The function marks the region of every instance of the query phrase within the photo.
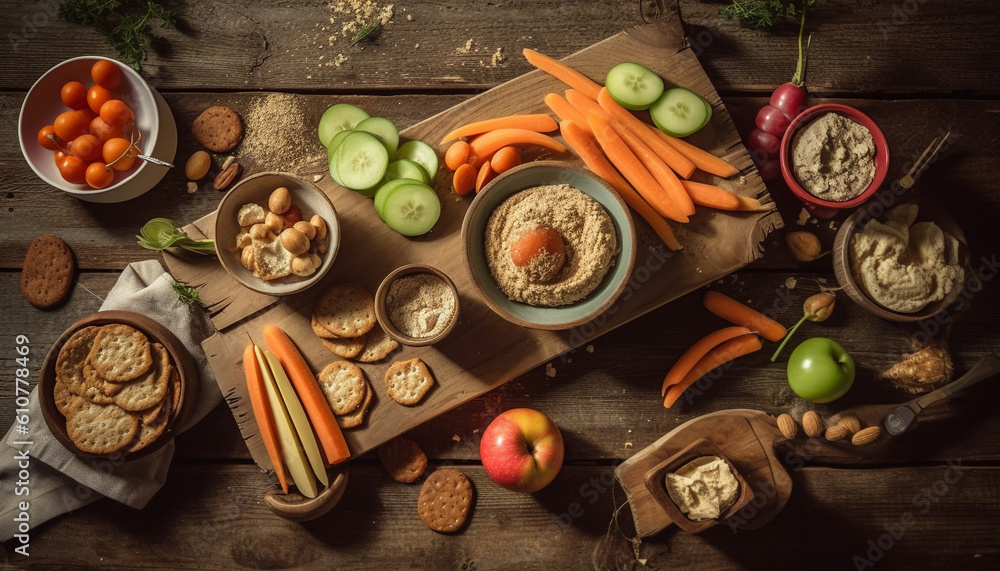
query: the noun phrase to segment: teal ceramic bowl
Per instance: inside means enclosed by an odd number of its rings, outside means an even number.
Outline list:
[[[502,174],[485,186],[472,202],[463,221],[462,238],[467,269],[478,292],[490,309],[508,321],[529,328],[549,330],[569,329],[591,321],[612,306],[627,284],[633,268],[636,246],[636,238],[630,211],[619,195],[598,178],[582,170],[552,161],[537,161],[516,167]],[[484,245],[485,228],[490,215],[499,204],[515,193],[535,186],[566,183],[596,199],[612,218],[620,247],[615,262],[596,289],[585,298],[575,303],[558,307],[538,307],[510,300],[495,283],[488,268]]]

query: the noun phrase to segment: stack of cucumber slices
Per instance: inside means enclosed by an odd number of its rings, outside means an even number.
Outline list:
[[[683,87],[676,87],[665,89],[662,79],[656,74],[641,64],[624,62],[611,67],[605,78],[605,86],[612,98],[623,107],[632,110],[648,110],[652,120],[658,129],[669,135],[676,137],[684,137],[695,133],[708,123],[712,114],[712,107],[703,97]]]
[[[401,144],[398,129],[391,121],[383,117],[371,116],[361,108],[350,104],[340,103],[329,107],[320,118],[318,129],[319,140],[327,149],[328,164],[332,178],[340,185],[374,199],[376,214],[393,230],[407,236],[418,236],[426,233],[436,224],[441,212],[441,203],[435,190],[430,186],[438,170],[438,157],[433,148],[420,140],[409,140]]]

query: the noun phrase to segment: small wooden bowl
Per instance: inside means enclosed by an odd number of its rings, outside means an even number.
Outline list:
[[[81,457],[102,458],[129,461],[149,455],[159,449],[176,435],[177,427],[183,425],[189,415],[197,393],[198,375],[197,368],[190,354],[181,342],[166,328],[154,320],[136,313],[125,311],[102,311],[83,318],[69,327],[51,347],[43,362],[38,386],[40,403],[44,420],[52,433],[68,450]],[[159,342],[166,348],[179,372],[181,387],[181,392],[177,407],[171,414],[165,431],[154,442],[135,452],[123,455],[119,452],[108,455],[98,455],[79,450],[68,436],[65,418],[56,406],[53,392],[56,380],[55,365],[59,352],[71,335],[84,327],[106,325],[114,323],[122,323],[140,330],[153,342]]]
[[[265,492],[264,499],[265,503],[270,510],[277,515],[288,520],[301,522],[316,519],[328,513],[339,501],[345,492],[348,481],[349,471],[344,467],[337,470],[331,467],[328,471],[330,485],[320,491],[315,498],[306,498],[296,491],[290,489],[287,495],[279,488],[271,489]]]
[[[754,499],[754,491],[725,453],[709,440],[702,438],[697,440],[651,469],[645,476],[645,484],[650,493],[675,524],[690,533],[697,533],[717,524],[738,512]],[[689,519],[679,508],[669,496],[664,483],[666,475],[694,460],[705,456],[716,456],[722,459],[729,467],[739,485],[737,499],[717,519],[698,521]]]
[[[458,321],[459,311],[459,298],[457,289],[452,280],[445,274],[436,268],[420,264],[410,264],[398,268],[386,276],[376,291],[375,300],[375,310],[377,321],[387,334],[401,344],[409,346],[426,346],[434,344],[445,338],[454,328]],[[388,291],[393,282],[402,277],[422,273],[429,274],[437,277],[444,281],[451,291],[455,301],[455,311],[448,325],[439,333],[433,336],[423,337],[414,337],[406,334],[399,330],[389,317],[389,312],[386,306]]]

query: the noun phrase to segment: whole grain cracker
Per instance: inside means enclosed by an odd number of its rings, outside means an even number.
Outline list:
[[[52,235],[44,235],[35,239],[29,246],[23,264],[20,284],[22,296],[34,306],[43,309],[53,308],[63,302],[70,293],[75,269],[75,262],[72,252],[64,240]]]
[[[313,313],[318,323],[338,337],[356,337],[368,333],[374,326],[376,322],[374,307],[374,300],[371,294],[359,285],[351,282],[340,282],[328,289],[318,301]]]
[[[243,125],[240,116],[230,108],[219,105],[208,107],[197,117],[192,126],[192,133],[197,141],[210,150],[216,152],[226,152],[233,149],[243,138]]]
[[[388,369],[385,374],[386,391],[389,397],[401,404],[409,406],[418,404],[434,385],[434,379],[430,371],[424,362],[418,358],[413,358],[408,360],[395,362]]]
[[[316,335],[322,339],[335,339],[339,338],[335,334],[318,322],[315,311],[311,316],[310,323],[311,329]]]
[[[405,436],[400,436],[384,444],[377,449],[377,455],[384,469],[393,480],[403,483],[410,483],[418,479],[425,472],[428,465],[427,456],[415,441]]]
[[[349,414],[340,416],[335,416],[339,426],[343,429],[348,429],[357,427],[363,425],[367,413],[370,409],[375,397],[373,389],[366,379],[365,384],[365,396],[364,400],[360,406]]]
[[[153,363],[149,340],[144,333],[128,325],[116,323],[101,326],[87,359],[95,371],[106,380],[114,382],[126,382],[137,378],[148,371]]]
[[[180,373],[178,367],[174,366],[171,372],[169,380],[169,395],[171,402],[170,420],[173,421],[179,414],[182,397],[182,388]]]
[[[66,422],[67,434],[75,446],[81,451],[94,454],[110,454],[128,446],[135,436],[139,428],[140,420],[118,406],[113,405],[98,405],[85,400],[75,401],[69,411]]]
[[[120,391],[123,383],[112,382],[105,379],[98,373],[89,362],[84,363],[83,374],[83,378],[85,384],[98,390],[107,397],[112,397]]]
[[[81,397],[72,393],[64,382],[57,380],[54,385],[53,394],[54,403],[58,411],[65,416],[70,405],[73,399],[80,399]]]
[[[69,392],[96,404],[111,404],[112,399],[87,380],[85,371],[88,357],[101,328],[100,326],[87,326],[73,333],[60,350],[57,356],[55,374],[57,383],[63,383]]]
[[[165,432],[169,419],[169,409],[164,407],[160,410],[159,414],[148,422],[141,419],[139,429],[135,437],[128,447],[128,452],[135,452],[146,447],[155,441]]]
[[[328,364],[317,376],[317,380],[327,401],[335,415],[345,415],[357,409],[364,401],[366,389],[366,383],[363,372],[357,365],[345,360],[341,360]]]
[[[168,391],[170,375],[174,369],[169,352],[162,344],[154,342],[151,347],[155,363],[143,376],[124,384],[122,390],[113,397],[115,404],[126,410],[135,412],[148,409],[164,399]]]
[[[391,337],[377,323],[366,336],[366,343],[364,349],[354,358],[360,362],[369,363],[378,362],[385,358],[399,347],[399,343]]]
[[[346,359],[352,359],[357,357],[362,352],[366,345],[367,339],[367,334],[358,337],[350,338],[320,338],[324,347],[339,357]]]
[[[417,512],[424,524],[432,530],[442,533],[452,533],[461,529],[467,520],[471,510],[474,494],[471,482],[461,471],[451,468],[442,468],[431,473],[423,484],[418,500]]]

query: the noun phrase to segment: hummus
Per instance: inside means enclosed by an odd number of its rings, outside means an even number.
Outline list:
[[[566,184],[533,187],[519,192],[507,198],[493,211],[486,225],[484,246],[487,264],[497,286],[510,300],[537,306],[554,307],[571,304],[584,298],[598,286],[613,263],[620,247],[611,217],[598,201],[581,191]],[[563,252],[555,256],[543,249],[533,262],[525,266],[516,264],[512,259],[512,247],[528,234],[540,229],[554,229],[561,238]]]
[[[917,312],[932,302],[945,298],[963,280],[964,272],[960,264],[958,240],[932,222],[916,222],[919,207],[914,204],[902,204],[888,211],[882,221],[873,220],[850,239],[850,263],[853,276],[870,298],[889,310],[905,313]]]
[[[874,140],[868,129],[856,122],[831,111],[812,120],[795,134],[792,143],[791,157],[794,176],[803,189],[815,197],[830,201],[846,201],[861,195],[872,183],[875,173],[875,149]]]
[[[739,484],[727,463],[717,456],[703,456],[693,460],[682,466],[674,472],[666,474],[664,483],[669,496],[678,508],[692,521],[704,521],[718,518],[737,500]]]

